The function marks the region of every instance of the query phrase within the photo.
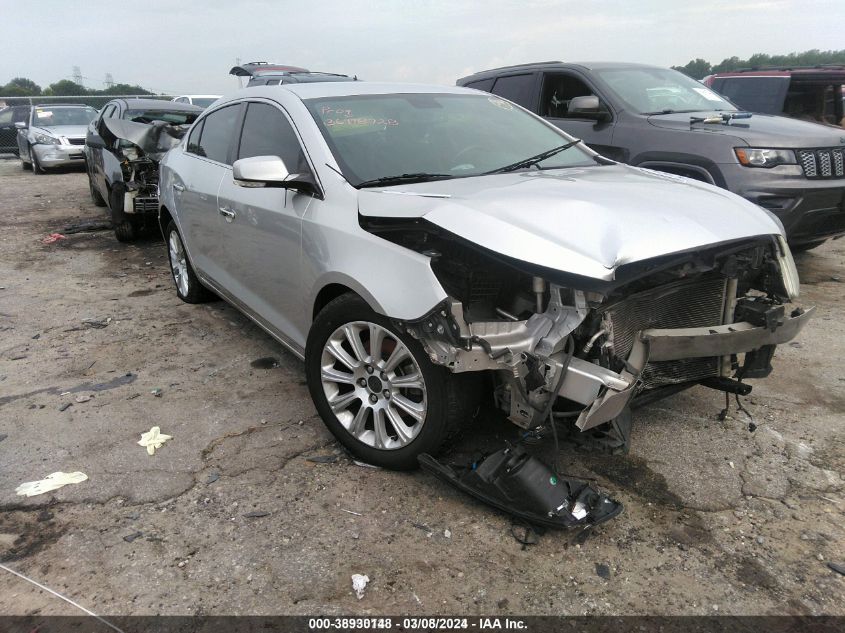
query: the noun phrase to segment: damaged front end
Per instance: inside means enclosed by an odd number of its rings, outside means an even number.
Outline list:
[[[105,118],[103,122],[102,138],[108,145],[117,147],[116,155],[120,163],[122,182],[112,183],[112,198],[110,205],[113,214],[119,216],[114,220],[117,224],[131,217],[134,222],[143,222],[145,218],[154,219],[158,212],[158,195],[159,163],[165,153],[178,144],[189,129],[191,125],[178,125],[160,121],[145,123],[112,118]]]
[[[422,342],[432,361],[455,372],[490,371],[494,378],[494,399],[511,422],[526,430],[563,420],[571,421],[581,432],[605,425],[614,452],[628,452],[627,427],[614,424],[637,397],[655,398],[697,384],[735,393],[742,379],[767,376],[775,346],[795,338],[814,312],[787,306],[798,294],[797,272],[783,237],[771,235],[733,241],[620,266],[611,280],[589,279],[516,261],[482,249],[423,220],[362,219],[365,229],[430,257],[432,269],[449,297],[421,319],[396,324]]]

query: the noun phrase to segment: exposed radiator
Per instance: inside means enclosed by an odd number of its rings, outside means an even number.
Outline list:
[[[631,350],[638,332],[650,328],[681,328],[720,325],[723,319],[726,285],[725,278],[712,279],[698,279],[675,282],[636,294],[606,308],[605,312],[611,325],[611,337],[616,355],[625,359]],[[655,362],[647,364],[641,376],[643,387],[648,389],[665,385],[699,380],[719,374],[719,361],[717,357]]]

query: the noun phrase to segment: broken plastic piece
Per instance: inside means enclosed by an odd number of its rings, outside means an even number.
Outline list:
[[[459,468],[444,465],[428,454],[421,454],[418,459],[421,466],[439,478],[478,499],[511,515],[534,524],[555,528],[567,528],[579,525],[595,525],[613,518],[622,511],[622,504],[609,498],[584,481],[559,477],[542,461],[526,452],[520,445],[500,450],[475,463]]]
[[[47,244],[51,244],[63,239],[67,239],[65,235],[58,233],[51,233],[51,234],[42,239],[42,243]]]
[[[18,486],[15,491],[17,495],[30,497],[46,493],[60,488],[68,484],[80,483],[87,480],[88,476],[84,473],[80,472],[67,473],[59,471],[51,474],[41,480],[37,481],[26,482]]]
[[[154,455],[156,449],[160,448],[167,441],[173,437],[171,436],[160,433],[160,427],[154,426],[147,432],[141,434],[141,438],[138,442],[138,444],[146,448],[149,455]]]
[[[364,596],[367,584],[370,580],[368,576],[359,574],[354,574],[351,576],[352,582],[352,587],[355,592],[358,599],[361,600]]]

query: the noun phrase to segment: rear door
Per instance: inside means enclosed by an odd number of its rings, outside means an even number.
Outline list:
[[[196,269],[204,276],[223,289],[232,292],[232,283],[224,263],[231,258],[226,225],[221,216],[217,199],[221,181],[231,178],[231,169],[233,149],[237,138],[243,105],[239,102],[216,109],[203,118],[192,128],[185,146],[180,157],[178,169],[174,170],[172,185],[183,239]]]
[[[318,202],[310,195],[275,187],[240,187],[228,173],[220,184],[219,206],[223,223],[221,235],[229,247],[222,264],[236,296],[254,313],[266,321],[277,333],[300,346],[304,346],[304,333],[296,331],[295,323],[301,323],[305,303],[300,280],[301,221],[311,205]],[[250,101],[247,107],[237,150],[237,159],[259,156],[279,156],[291,174],[312,172],[293,124],[284,110],[276,104],[268,101]]]

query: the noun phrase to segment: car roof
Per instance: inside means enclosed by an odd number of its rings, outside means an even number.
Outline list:
[[[418,94],[422,93],[439,94],[479,94],[475,90],[459,87],[421,84],[387,83],[353,81],[347,82],[329,82],[297,83],[267,86],[254,86],[242,89],[226,97],[224,101],[229,101],[249,97],[261,97],[272,98],[283,92],[291,93],[301,99],[328,97],[393,94]]]
[[[664,69],[663,67],[646,64],[623,62],[578,62],[546,61],[507,66],[481,71],[458,79],[458,82],[472,81],[494,77],[504,74],[517,74],[521,72],[531,72],[539,70],[560,69],[569,69],[592,70],[650,68]]]
[[[782,67],[774,66],[765,66],[744,68],[721,72],[713,73],[712,77],[740,76],[750,74],[755,74],[775,76],[788,76],[794,74],[826,74],[841,75],[845,74],[845,65],[830,65]]]
[[[173,112],[175,111],[194,112],[202,112],[203,108],[189,104],[164,100],[137,98],[124,98],[112,100],[123,102],[127,108],[151,110],[161,110]]]
[[[186,98],[184,97],[191,98],[218,98],[222,95],[204,94],[187,94],[183,95],[179,95],[172,98]]]

